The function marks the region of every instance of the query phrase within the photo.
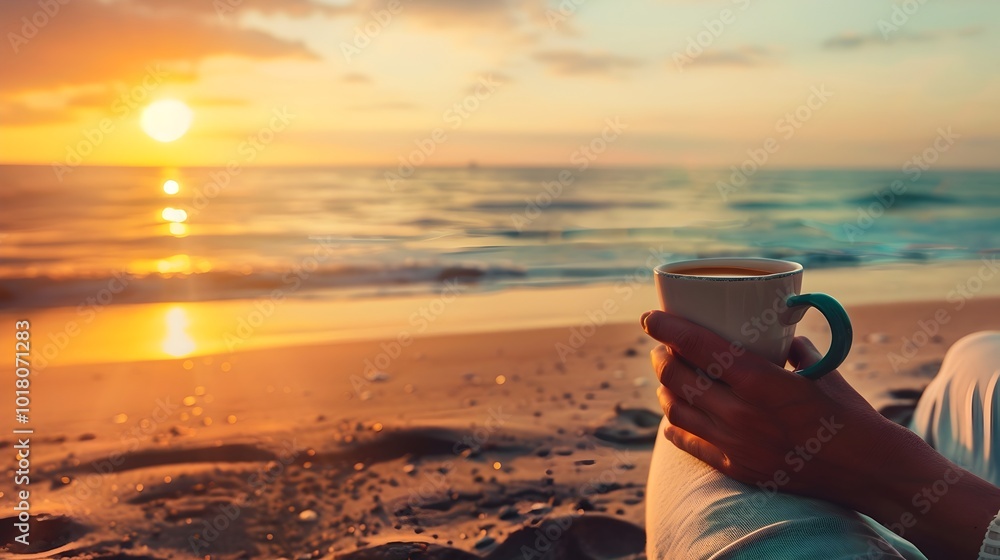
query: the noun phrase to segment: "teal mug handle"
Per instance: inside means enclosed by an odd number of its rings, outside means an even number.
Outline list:
[[[838,301],[829,295],[821,293],[810,294],[792,295],[786,301],[787,306],[791,308],[805,305],[814,307],[822,313],[829,323],[832,337],[830,347],[825,356],[816,363],[804,369],[795,372],[809,379],[818,379],[836,369],[846,358],[851,348],[853,339],[853,329],[847,313]]]

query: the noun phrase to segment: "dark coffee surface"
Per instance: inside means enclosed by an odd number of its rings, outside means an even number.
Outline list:
[[[702,266],[700,267],[689,267],[672,270],[669,273],[684,275],[714,277],[723,277],[730,278],[743,277],[764,276],[774,274],[774,272],[765,270],[741,267],[725,266]]]

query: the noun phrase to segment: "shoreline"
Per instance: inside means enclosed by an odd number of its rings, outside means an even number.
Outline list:
[[[470,291],[444,286],[439,293],[414,296],[333,300],[287,299],[278,301],[267,299],[121,305],[111,305],[89,309],[59,308],[0,312],[0,335],[11,329],[14,321],[30,319],[41,337],[34,352],[42,369],[66,365],[131,362],[239,353],[247,350],[347,342],[407,340],[464,333],[513,332],[529,329],[632,323],[643,312],[658,306],[651,275],[642,270],[618,282],[569,287],[523,288],[494,291]],[[1000,297],[1000,276],[978,261],[956,263],[811,270],[805,273],[803,292],[828,292],[847,306],[902,303],[917,304],[930,301],[960,302]]]

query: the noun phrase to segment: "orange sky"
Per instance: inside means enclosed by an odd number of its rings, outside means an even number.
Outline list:
[[[531,0],[413,0],[340,2],[261,0],[128,0],[3,1],[0,11],[7,43],[0,51],[5,77],[0,83],[1,162],[70,165],[225,165],[229,162],[269,165],[392,165],[416,157],[427,165],[497,164],[564,165],[580,147],[600,136],[610,118],[624,127],[596,162],[601,165],[729,166],[772,139],[777,146],[769,161],[776,166],[897,167],[929,145],[943,128],[960,137],[941,165],[952,167],[994,167],[1000,143],[1000,80],[995,66],[997,4],[967,1],[927,3],[907,14],[895,3],[852,0],[832,4],[794,2],[643,0],[625,3]],[[193,125],[181,139],[166,144],[150,138],[139,125],[142,110],[154,100],[179,99],[193,108]]]

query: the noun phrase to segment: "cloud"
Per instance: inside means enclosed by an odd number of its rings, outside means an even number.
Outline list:
[[[189,105],[201,107],[229,107],[246,106],[249,102],[245,99],[230,97],[194,97],[186,100]]]
[[[384,102],[382,103],[375,103],[351,107],[351,110],[362,111],[407,111],[417,109],[417,105],[406,102]]]
[[[408,22],[434,29],[446,29],[480,37],[485,31],[518,37],[522,39],[535,40],[538,31],[552,32],[546,14],[551,9],[548,0],[398,0],[402,7],[396,12]],[[373,11],[385,10],[388,0],[358,0],[358,13],[369,20]]]
[[[18,22],[7,36],[11,48],[0,49],[0,61],[7,77],[0,81],[0,95],[92,85],[124,84],[132,87],[154,71],[159,62],[168,68],[168,80],[177,81],[194,78],[193,64],[208,57],[230,55],[259,59],[290,57],[305,59],[316,57],[300,43],[281,39],[256,30],[244,29],[215,21],[160,15],[124,2],[107,3],[94,0],[76,0],[60,7],[60,11],[47,19],[47,23],[34,31],[23,24],[22,17],[30,19],[39,9],[35,0],[6,0],[0,3],[0,21]]]
[[[170,13],[182,13],[186,15],[207,15],[222,19],[233,17],[245,12],[256,12],[266,15],[280,14],[295,17],[305,17],[317,14],[330,15],[339,15],[351,13],[357,10],[354,5],[334,5],[308,0],[126,0],[132,5],[153,10],[159,14]]]
[[[7,127],[34,126],[38,125],[59,124],[71,121],[70,115],[62,109],[50,108],[38,108],[17,102],[0,103],[0,121]]]
[[[845,32],[827,39],[821,44],[825,48],[835,50],[849,50],[873,46],[886,46],[905,43],[921,43],[937,41],[952,38],[965,38],[974,36],[983,32],[983,27],[967,27],[956,29],[943,29],[927,31],[916,33],[902,33],[887,35],[880,33],[863,34],[854,32]]]
[[[761,46],[750,45],[732,49],[708,49],[698,56],[691,59],[690,66],[716,66],[749,67],[765,65],[774,62],[775,54],[771,49]]]
[[[106,108],[110,106],[116,96],[112,88],[102,87],[99,89],[74,95],[66,99],[64,104],[66,108],[79,109]]]
[[[550,72],[559,75],[575,76],[580,75],[611,75],[634,68],[642,64],[641,59],[605,53],[590,53],[582,51],[565,49],[539,51],[534,54],[534,59],[546,66]]]
[[[365,84],[372,83],[372,79],[367,75],[362,73],[354,72],[352,73],[348,73],[342,76],[341,79],[342,82],[356,84]]]

